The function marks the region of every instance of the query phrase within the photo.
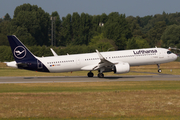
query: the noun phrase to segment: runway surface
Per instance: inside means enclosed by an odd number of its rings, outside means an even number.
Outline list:
[[[0,84],[9,83],[47,83],[64,82],[104,82],[121,81],[180,81],[180,75],[167,75],[161,74],[163,75],[159,75],[137,76],[107,76],[104,78],[92,77],[94,78],[89,78],[85,76],[74,76],[68,77],[64,76],[54,77],[0,77]]]

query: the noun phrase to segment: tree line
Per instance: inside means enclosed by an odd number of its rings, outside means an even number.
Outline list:
[[[86,13],[80,13],[74,12],[73,14],[69,14],[65,17],[60,18],[60,16],[57,11],[51,13],[51,15],[36,5],[26,4],[15,7],[13,19],[10,17],[8,13],[4,16],[5,17],[0,19],[0,61],[4,61],[13,60],[12,53],[10,54],[9,44],[7,39],[7,35],[15,35],[30,49],[34,50],[38,50],[38,52],[34,51],[36,56],[46,56],[51,55],[49,48],[53,46],[51,46],[51,22],[50,17],[57,17],[54,25],[55,41],[55,46],[53,48],[59,55],[68,53],[72,54],[77,53],[92,52],[96,49],[101,51],[116,50],[132,49],[141,48],[145,48],[158,46],[159,47],[176,47],[180,48],[180,13],[178,12],[169,14],[164,12],[162,14],[150,15],[142,17],[125,16],[125,14],[120,14],[117,12],[113,12],[108,15],[104,13],[100,15],[90,15]]]

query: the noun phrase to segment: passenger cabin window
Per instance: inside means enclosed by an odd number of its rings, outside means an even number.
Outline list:
[[[171,54],[172,52],[171,51],[167,51],[167,54]]]

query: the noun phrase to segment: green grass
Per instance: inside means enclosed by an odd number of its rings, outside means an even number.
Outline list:
[[[133,82],[127,81],[129,82],[105,82],[87,83],[77,83],[79,84],[71,83],[31,83],[25,84],[27,83],[17,84],[0,84],[0,93],[15,92],[26,92],[24,93],[31,92],[36,92],[34,93],[41,92],[100,92],[117,91],[115,92],[122,91],[129,91],[148,90],[180,90],[180,81],[153,81]]]
[[[23,76],[87,76],[88,71],[77,71],[73,72],[57,73],[48,73],[32,71],[19,69],[11,68],[0,68],[0,77],[6,77]],[[104,73],[106,77],[107,76],[114,76],[131,75],[157,75],[158,73],[156,68],[147,69],[143,68],[137,68],[139,69],[132,68],[130,72],[128,73],[122,74],[115,74],[112,72]],[[162,71],[163,71],[162,74],[169,74],[176,75],[180,75],[180,69],[171,69],[163,68]],[[97,71],[93,71],[95,77],[98,73]],[[131,72],[132,71],[137,71],[135,72]],[[144,72],[146,73],[143,73]]]

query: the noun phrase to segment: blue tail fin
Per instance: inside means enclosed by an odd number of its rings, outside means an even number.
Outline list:
[[[15,35],[10,35],[12,36],[8,36],[9,44],[10,44],[13,55],[18,67],[18,68],[30,70],[40,71],[49,72],[49,70],[41,63],[42,62],[38,60],[36,56],[31,53],[28,49]],[[39,67],[40,64],[43,67]]]
[[[31,53],[21,41],[14,35],[10,36],[8,36],[8,38],[11,48],[14,58],[16,62],[20,62],[28,60],[36,60],[35,56]]]

